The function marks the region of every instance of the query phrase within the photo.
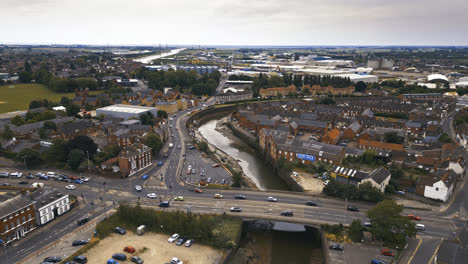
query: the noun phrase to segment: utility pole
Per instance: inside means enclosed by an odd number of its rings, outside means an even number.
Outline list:
[[[90,173],[90,162],[89,164],[90,161],[89,156],[89,152],[87,151],[86,150],[87,156],[88,162],[87,160],[88,169],[89,175]]]

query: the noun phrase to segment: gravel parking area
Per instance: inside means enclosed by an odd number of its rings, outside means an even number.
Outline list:
[[[191,247],[179,246],[172,244],[167,241],[170,236],[148,232],[141,236],[135,234],[128,231],[126,235],[122,235],[114,234],[100,241],[98,245],[88,251],[85,255],[88,259],[88,263],[105,263],[114,253],[124,253],[129,259],[133,255],[123,251],[124,246],[131,246],[136,249],[136,253],[140,257],[147,263],[169,263],[172,257],[177,257],[186,264],[213,264],[220,263],[223,258],[223,252],[206,246],[195,243]],[[142,252],[144,247],[148,248]],[[124,263],[130,263],[128,260]]]
[[[298,176],[296,176],[296,179],[299,184],[303,187],[305,192],[315,194],[319,194],[322,192],[323,186],[324,188],[323,181],[319,178],[314,178],[312,174],[303,172],[299,172]]]

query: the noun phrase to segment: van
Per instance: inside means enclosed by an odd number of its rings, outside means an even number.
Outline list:
[[[55,172],[47,172],[47,176],[49,177],[53,177],[57,176],[57,173]]]
[[[159,206],[160,207],[169,207],[170,206],[169,201],[164,201],[160,203]]]
[[[146,229],[147,229],[145,225],[140,225],[137,229],[137,235],[143,235],[145,233]]]
[[[425,226],[422,224],[416,224],[416,229],[419,231],[424,231],[425,230]]]

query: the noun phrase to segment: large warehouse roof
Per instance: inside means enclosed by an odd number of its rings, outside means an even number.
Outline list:
[[[139,106],[129,105],[117,104],[115,105],[108,106],[100,108],[96,109],[98,110],[101,110],[119,112],[124,112],[129,113],[138,114],[146,112],[150,110],[154,110],[156,108],[152,107]]]
[[[448,78],[445,76],[441,74],[432,74],[427,77],[429,82],[434,81],[438,81],[436,80],[442,81],[449,82]]]

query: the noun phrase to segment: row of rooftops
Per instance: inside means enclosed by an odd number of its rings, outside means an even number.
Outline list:
[[[357,179],[359,181],[361,181],[365,179],[373,179],[377,184],[381,184],[389,175],[390,177],[390,172],[384,168],[378,168],[369,173],[365,172],[355,169],[348,168],[341,166],[336,166],[332,168],[331,172],[333,172],[337,174]]]

